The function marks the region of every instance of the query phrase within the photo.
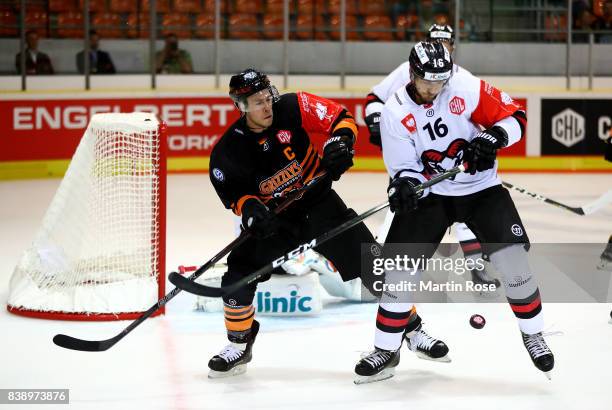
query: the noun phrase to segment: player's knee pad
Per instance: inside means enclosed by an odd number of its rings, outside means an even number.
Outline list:
[[[530,268],[528,258],[528,254],[523,244],[514,244],[502,248],[494,252],[489,255],[491,262],[497,271],[501,273],[507,297],[513,299],[521,299],[534,293],[538,287],[537,282]]]

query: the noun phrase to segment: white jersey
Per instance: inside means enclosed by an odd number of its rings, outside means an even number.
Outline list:
[[[372,93],[383,101],[387,101],[397,89],[404,86],[410,82],[410,64],[407,60],[394,70],[379,83],[372,87]],[[374,104],[371,108],[366,107],[366,116],[374,112],[381,112],[383,104],[379,103],[380,104]],[[466,69],[454,63],[453,68],[453,75],[458,73],[464,71],[470,74]]]
[[[475,135],[481,131],[480,127],[489,128],[495,125],[503,127],[507,132],[510,145],[521,139],[523,126],[517,118],[510,116],[521,108],[505,93],[474,76],[466,70],[457,70],[436,98],[432,104],[419,105],[409,97],[405,82],[386,101],[381,114],[381,135],[384,161],[390,176],[408,176],[416,178],[423,182],[430,176],[452,168],[463,162],[464,150]],[[497,160],[493,169],[471,175],[462,172],[455,177],[432,186],[431,191],[439,195],[456,196],[466,195],[477,192],[500,183],[497,173]]]

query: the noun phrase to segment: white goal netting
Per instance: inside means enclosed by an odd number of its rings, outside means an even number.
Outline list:
[[[126,318],[124,314],[145,311],[157,301],[164,281],[165,167],[163,127],[152,113],[109,113],[94,115],[73,157],[69,167],[46,213],[41,226],[31,245],[24,253],[11,278],[8,305],[9,310],[15,313],[53,318],[109,319]]]

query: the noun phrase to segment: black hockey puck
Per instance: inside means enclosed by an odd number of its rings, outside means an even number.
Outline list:
[[[475,314],[470,317],[470,321],[469,321],[471,326],[476,329],[481,329],[485,326],[486,322],[485,318],[479,314]]]

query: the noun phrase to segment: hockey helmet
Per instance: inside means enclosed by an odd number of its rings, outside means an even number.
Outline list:
[[[412,49],[409,58],[410,69],[412,74],[425,80],[432,81],[446,81],[451,77],[453,66],[452,58],[448,50],[440,42],[431,42],[423,41],[417,43]]]
[[[252,95],[265,90],[269,91],[271,99],[273,103],[278,101],[280,97],[278,91],[275,86],[271,85],[267,75],[252,68],[249,68],[237,74],[232,76],[229,85],[230,89],[229,94],[235,105],[243,112],[248,112],[249,110],[247,98]]]
[[[454,31],[450,25],[433,24],[429,29],[427,38],[429,42],[438,41],[447,41],[450,45],[454,45],[455,39],[455,35]]]

